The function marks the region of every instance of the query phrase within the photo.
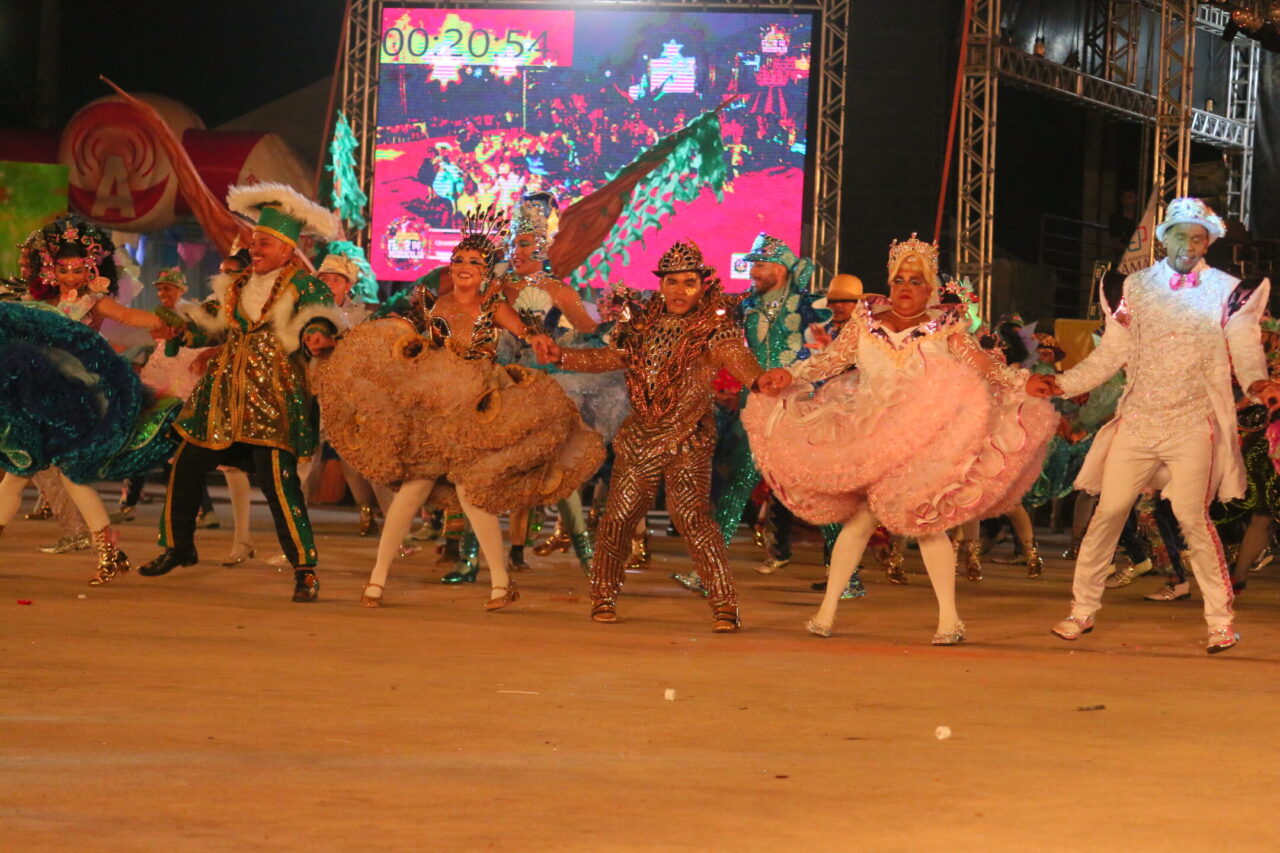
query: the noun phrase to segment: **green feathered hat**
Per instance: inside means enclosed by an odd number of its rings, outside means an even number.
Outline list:
[[[327,241],[336,239],[341,229],[336,216],[330,211],[306,198],[294,188],[278,183],[261,183],[260,184],[233,186],[228,189],[227,202],[229,209],[256,222],[253,230],[269,234],[295,247],[302,233],[313,234]]]

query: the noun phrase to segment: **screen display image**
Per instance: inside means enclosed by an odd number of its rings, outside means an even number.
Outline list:
[[[801,250],[813,16],[782,13],[402,9],[383,10],[370,261],[379,280],[409,281],[448,261],[464,213],[493,204],[508,209],[526,193],[545,190],[555,196],[561,209],[596,190],[644,150],[704,112],[731,100],[721,117],[729,179],[721,202],[709,187],[663,222],[662,229],[627,247],[628,267],[615,266],[611,278],[637,288],[656,284],[651,273],[664,249],[677,238],[696,240],[731,292],[748,287],[747,266],[741,259],[757,233],[765,230]]]

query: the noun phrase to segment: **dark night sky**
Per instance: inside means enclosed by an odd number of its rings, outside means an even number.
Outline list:
[[[189,105],[212,127],[331,74],[340,33],[344,0],[292,0],[272,2],[228,0],[90,2],[86,0],[63,0],[57,107],[58,125],[86,103],[110,92],[96,77],[104,73],[126,89],[167,95]],[[0,125],[27,126],[33,124],[40,0],[0,0],[0,121]]]

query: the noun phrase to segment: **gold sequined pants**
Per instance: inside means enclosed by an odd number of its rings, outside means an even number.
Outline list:
[[[598,526],[591,576],[593,599],[615,599],[621,588],[632,534],[654,501],[660,483],[665,479],[668,510],[677,529],[685,540],[695,569],[708,593],[712,608],[737,604],[737,597],[720,530],[713,520],[710,498],[712,458],[714,436],[697,435],[678,447],[666,451],[644,447],[624,430],[615,442],[615,466],[604,514]]]

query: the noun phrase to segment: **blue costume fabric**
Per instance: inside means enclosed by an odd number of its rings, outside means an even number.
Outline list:
[[[1,302],[0,307],[0,468],[25,477],[55,465],[75,483],[87,484],[142,474],[161,465],[172,453],[175,446],[169,429],[183,402],[173,397],[153,402],[128,361],[119,356],[98,332],[41,303]]]
[[[538,363],[530,346],[505,331],[500,337],[497,358],[500,364],[513,363],[540,370],[552,376],[578,408],[584,422],[601,435],[607,445],[631,411],[624,373],[618,371],[603,373],[576,373],[562,370],[556,366]],[[562,327],[559,323],[561,314],[544,291],[533,286],[539,295],[529,299],[518,298],[516,308],[524,318],[550,335],[562,348],[593,349],[604,347],[613,327],[613,322],[599,324],[595,331],[588,333]]]
[[[764,370],[787,366],[810,356],[803,336],[811,324],[826,324],[832,314],[829,310],[815,307],[813,303],[820,297],[809,292],[814,266],[810,260],[796,257],[782,242],[761,233],[744,259],[749,262],[764,261],[780,263],[788,269],[787,283],[777,303],[753,292],[739,302],[740,321],[746,332],[748,345]],[[735,418],[723,440],[732,443],[733,448],[726,467],[730,476],[717,500],[715,518],[727,545],[739,527],[745,507],[760,478],[740,421]],[[760,333],[762,323],[768,323],[767,333],[762,337]],[[743,403],[748,392],[743,390]]]

